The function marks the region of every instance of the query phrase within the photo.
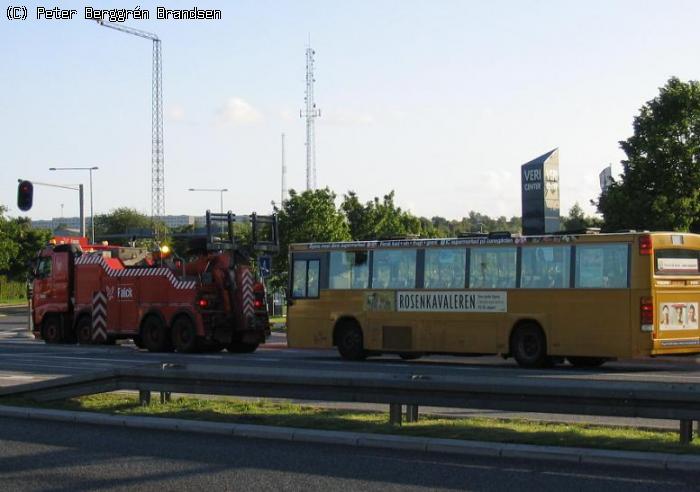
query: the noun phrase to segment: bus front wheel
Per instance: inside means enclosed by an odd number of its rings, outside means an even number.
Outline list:
[[[342,358],[355,361],[364,359],[366,355],[363,344],[363,335],[361,329],[355,322],[345,321],[337,327],[336,344],[339,352]]]
[[[536,323],[527,323],[521,325],[516,328],[511,337],[511,353],[519,365],[526,368],[542,368],[550,365],[550,360],[547,355],[546,338],[541,328]]]

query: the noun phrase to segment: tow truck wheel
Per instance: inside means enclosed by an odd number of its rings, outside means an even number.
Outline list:
[[[83,345],[92,344],[92,324],[90,316],[82,316],[78,321],[75,328],[76,337],[79,344]]]
[[[144,319],[141,329],[141,339],[143,342],[146,349],[151,352],[165,352],[170,351],[172,346],[170,342],[169,334],[166,326],[158,316],[152,315]]]
[[[175,348],[178,352],[187,353],[197,352],[198,348],[198,339],[196,331],[196,327],[192,321],[188,316],[180,315],[175,321],[172,326],[172,341]]]
[[[46,343],[53,344],[62,343],[63,341],[62,327],[61,318],[56,315],[50,315],[45,317],[42,323],[42,335]]]
[[[258,347],[259,343],[248,343],[240,341],[232,341],[227,348],[228,351],[234,353],[251,353],[255,351]]]

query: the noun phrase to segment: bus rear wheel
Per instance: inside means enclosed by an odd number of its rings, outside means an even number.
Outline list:
[[[594,368],[599,367],[604,364],[608,359],[601,357],[575,356],[568,356],[567,359],[571,365],[577,368]]]
[[[551,360],[547,355],[546,338],[540,326],[535,323],[525,323],[516,328],[511,337],[510,350],[518,365],[525,368],[542,368],[551,365]]]
[[[338,326],[335,339],[338,351],[343,359],[356,361],[362,360],[366,357],[366,353],[364,349],[362,331],[356,322],[347,321]]]

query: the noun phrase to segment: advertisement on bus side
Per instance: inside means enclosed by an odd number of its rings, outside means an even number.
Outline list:
[[[663,302],[659,304],[660,321],[659,322],[661,330],[679,330],[698,329],[698,303],[686,302]]]

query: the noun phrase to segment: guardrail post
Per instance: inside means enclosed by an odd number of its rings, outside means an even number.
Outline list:
[[[693,420],[680,420],[680,442],[685,445],[689,444],[693,439]]]
[[[418,405],[412,404],[407,404],[406,407],[406,422],[417,422],[418,420],[418,413],[419,415],[418,409],[419,409]]]
[[[389,423],[400,426],[402,422],[402,405],[398,403],[389,403]]]
[[[163,404],[171,401],[171,392],[162,392],[161,390],[160,395],[160,403]]]
[[[146,406],[150,405],[151,399],[151,391],[139,390],[139,401],[141,406]]]

